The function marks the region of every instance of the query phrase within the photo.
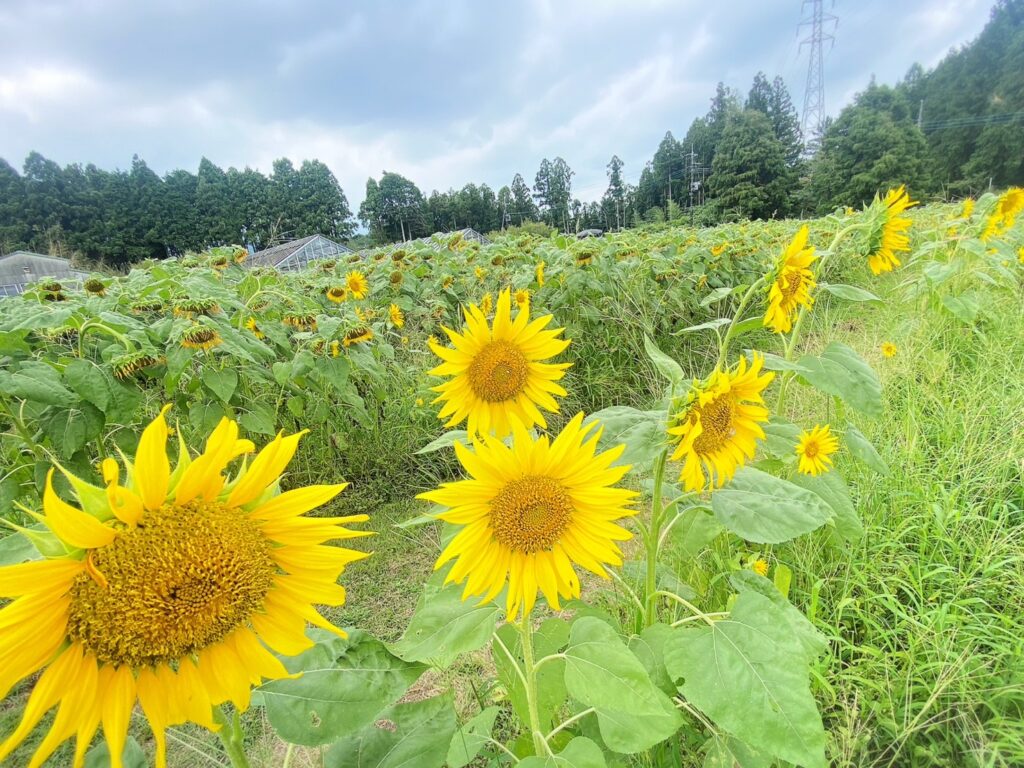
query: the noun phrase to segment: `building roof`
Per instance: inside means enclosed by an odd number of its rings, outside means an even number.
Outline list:
[[[300,269],[313,260],[328,258],[339,254],[350,253],[351,249],[319,234],[284,243],[250,254],[242,264],[247,267],[268,266],[287,271]]]
[[[73,269],[69,260],[62,258],[20,250],[0,257],[0,295],[14,295],[22,293],[26,286],[37,281],[48,278],[77,281],[86,278],[89,273]]]

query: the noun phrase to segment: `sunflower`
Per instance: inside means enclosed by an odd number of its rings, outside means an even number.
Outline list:
[[[680,438],[671,459],[683,461],[680,476],[687,491],[698,491],[721,486],[733,476],[737,468],[755,455],[757,439],[766,437],[760,424],[767,422],[769,414],[761,394],[774,377],[774,372],[762,373],[763,358],[755,353],[749,369],[745,358],[741,358],[733,371],[717,371],[690,393],[687,407],[676,416],[677,426],[669,428],[669,434]]]
[[[989,215],[985,229],[981,236],[981,240],[987,240],[994,236],[1001,235],[1010,229],[1015,222],[1017,215],[1024,210],[1024,188],[1014,187],[1009,189],[998,199],[993,212]]]
[[[881,351],[884,357],[889,358],[894,357],[897,353],[897,349],[896,345],[891,342],[884,342],[881,346]]]
[[[621,565],[622,557],[617,542],[632,538],[629,532],[614,522],[637,513],[632,506],[637,492],[615,487],[630,467],[611,465],[622,455],[625,445],[598,454],[596,450],[601,431],[595,422],[583,425],[583,413],[577,414],[552,442],[546,435],[535,440],[522,425],[515,424],[510,447],[494,435],[474,444],[473,451],[456,441],[456,455],[471,478],[447,484],[418,497],[450,508],[438,517],[462,527],[437,559],[435,570],[455,559],[445,582],[465,582],[463,598],[483,594],[483,602],[495,598],[507,584],[506,611],[510,620],[532,610],[539,589],[553,609],[560,610],[560,599],[580,596],[580,581],[573,567],[574,563],[606,579],[605,565]]]
[[[370,342],[373,338],[373,331],[369,328],[365,327],[361,327],[348,332],[344,337],[342,341],[344,347],[348,347],[352,345]]]
[[[401,309],[398,305],[392,303],[389,308],[389,314],[391,322],[396,328],[402,328],[405,324],[405,316]]]
[[[126,479],[116,461],[107,457],[101,466],[106,488],[93,486],[62,469],[80,504],[71,506],[54,492],[52,468],[46,479],[41,520],[61,555],[0,568],[0,597],[13,600],[0,611],[0,696],[6,695],[14,684],[42,671],[27,702],[21,722],[0,746],[0,763],[23,741],[50,710],[59,707],[29,766],[40,766],[64,740],[77,736],[74,765],[78,767],[101,722],[114,766],[119,766],[130,719],[137,700],[153,731],[158,767],[166,764],[165,728],[189,721],[215,730],[212,708],[229,700],[239,711],[248,708],[252,686],[289,675],[275,653],[292,656],[314,645],[305,635],[306,622],[343,634],[320,615],[313,604],[342,605],[345,590],[335,582],[346,565],[367,555],[322,543],[365,534],[344,529],[340,524],[366,520],[364,515],[341,518],[309,518],[302,515],[334,498],[345,485],[310,486],[280,493],[279,480],[303,433],[274,439],[230,479],[223,474],[230,461],[255,449],[250,441],[239,438],[237,423],[224,418],[208,439],[205,452],[193,460],[181,440],[177,464],[172,470],[166,446],[169,431],[163,411],[143,432],[134,460],[126,463]]]
[[[712,246],[710,250],[712,255],[716,257],[720,256],[728,248],[728,242],[713,246]]]
[[[975,206],[975,200],[971,197],[967,197],[963,202],[962,209],[959,218],[964,219],[970,218],[973,213]]]
[[[544,287],[544,271],[546,265],[544,261],[540,261],[535,268],[535,276],[538,287]]]
[[[84,290],[91,295],[104,296],[106,287],[102,280],[95,278],[90,278],[84,281],[83,286]]]
[[[346,300],[348,291],[345,287],[339,286],[331,286],[326,292],[326,298],[333,303],[340,303]]]
[[[222,343],[222,339],[219,334],[215,329],[199,325],[194,325],[182,332],[180,343],[182,347],[190,349],[197,349],[208,350]]]
[[[486,276],[486,270],[483,268],[478,266],[474,268],[474,273],[478,280],[483,281]]]
[[[493,295],[489,292],[482,297],[479,307],[485,316],[490,315],[493,308]]]
[[[767,577],[769,572],[769,565],[767,561],[762,558],[757,558],[752,564],[751,568],[756,573],[763,577]]]
[[[367,294],[369,290],[369,285],[367,279],[363,273],[359,271],[350,271],[346,276],[346,287],[355,299],[363,299]]]
[[[869,242],[869,253],[868,264],[874,276],[891,270],[901,264],[895,253],[910,251],[909,238],[905,231],[911,226],[911,220],[900,216],[906,209],[918,203],[911,200],[903,185],[887,192],[883,202],[876,196],[874,206],[880,213],[881,226],[873,234]]]
[[[831,455],[837,451],[839,446],[838,439],[831,434],[829,425],[821,426],[816,425],[810,432],[804,431],[800,436],[798,444],[795,449],[796,454],[799,458],[798,469],[802,474],[817,475],[829,471],[832,464]]]
[[[259,327],[254,317],[249,317],[245,324],[245,328],[251,332],[257,339],[261,340],[265,338],[265,334]]]
[[[776,268],[775,279],[770,288],[768,308],[763,321],[764,326],[770,328],[777,333],[786,333],[791,330],[793,319],[800,306],[811,308],[814,300],[811,294],[816,284],[810,266],[816,259],[813,246],[807,247],[808,227],[803,225],[781,256]]]
[[[530,304],[530,292],[526,289],[517,289],[514,294],[514,299],[516,304],[519,309],[524,309],[529,310]]]
[[[520,311],[512,321],[510,292],[506,289],[499,296],[493,324],[490,328],[482,309],[473,304],[464,310],[466,323],[462,334],[442,326],[455,348],[430,343],[430,349],[445,362],[430,371],[433,375],[448,376],[449,380],[433,388],[440,395],[432,402],[444,404],[438,415],[439,419],[450,419],[445,426],[454,427],[466,420],[470,434],[496,434],[500,437],[508,436],[514,423],[528,428],[536,424],[546,429],[546,422],[538,407],[556,413],[559,406],[552,395],[563,396],[567,393],[556,382],[564,376],[569,363],[555,364],[541,362],[564,352],[570,341],[558,338],[563,329],[543,330],[552,320],[551,314],[531,321],[529,310]]]
[[[160,358],[142,351],[127,353],[113,359],[110,364],[114,377],[121,381],[125,381],[133,377],[144,369],[162,362]]]

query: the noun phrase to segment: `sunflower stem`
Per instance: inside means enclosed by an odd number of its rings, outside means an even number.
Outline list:
[[[533,630],[531,619],[531,613],[524,611],[522,619],[518,627],[521,637],[521,643],[523,652],[525,687],[530,722],[529,725],[536,755],[541,757],[552,754],[541,728],[538,704],[537,677],[537,665],[535,664],[532,634]]]
[[[727,359],[729,346],[738,323],[741,321],[743,312],[755,292],[764,286],[766,279],[762,276],[750,286],[741,299],[739,304],[729,325],[727,331],[720,344],[719,356],[716,368],[721,369],[725,364]]]
[[[229,714],[221,707],[213,710],[214,720],[222,727],[216,732],[230,761],[233,768],[252,768],[244,751],[244,736],[240,716],[237,710]]]
[[[656,572],[663,513],[663,488],[664,474],[667,457],[667,450],[662,450],[655,461],[654,470],[654,484],[652,496],[652,507],[650,528],[646,543],[647,554],[645,588],[645,615],[644,622],[645,626],[652,626],[656,620],[656,603],[657,599]]]

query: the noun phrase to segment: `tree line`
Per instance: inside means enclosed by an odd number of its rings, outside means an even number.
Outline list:
[[[485,183],[425,195],[414,182],[392,171],[368,180],[358,215],[372,242],[391,242],[467,227],[486,232],[535,221],[569,232],[587,228],[615,229],[687,218],[703,224],[738,218],[763,218],[818,214],[869,200],[880,189],[905,182],[916,196],[958,196],[1024,181],[1024,0],[998,0],[981,35],[927,72],[916,63],[894,87],[872,82],[817,135],[803,137],[797,112],[783,79],[758,73],[745,96],[719,82],[706,114],[693,120],[682,141],[667,132],[634,184],[627,181],[624,162],[615,154],[606,165],[607,188],[600,200],[586,203],[573,196],[573,171],[563,158],[543,159],[531,185],[520,173],[496,191]],[[177,169],[160,178],[137,156],[127,171],[105,171],[90,165],[60,166],[33,151],[20,172],[0,158],[0,253],[23,247],[50,252],[77,253],[115,266],[221,243],[243,242],[256,248],[318,232],[345,241],[357,230],[346,196],[331,171],[321,161],[305,161],[297,169],[287,158],[275,161],[270,176],[251,169],[223,171],[204,157],[196,174]]]

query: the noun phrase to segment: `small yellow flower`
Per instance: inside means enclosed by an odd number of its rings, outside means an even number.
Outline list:
[[[368,322],[368,315],[363,309],[359,307],[355,307],[354,311],[358,319],[362,322]]]
[[[894,357],[897,353],[897,349],[896,345],[891,342],[886,341],[881,346],[881,351],[884,357],[889,358]]]
[[[716,257],[721,255],[725,251],[728,246],[727,242],[712,247],[711,250],[712,255]]]
[[[517,289],[514,295],[516,305],[521,309],[529,309],[530,303],[530,292],[526,289]]]
[[[369,290],[368,282],[366,276],[361,271],[350,271],[346,277],[346,287],[355,299],[361,299],[365,297]]]
[[[443,279],[442,284],[442,288],[446,290],[451,288],[454,283],[454,276],[448,276]]]
[[[869,267],[874,275],[891,271],[902,263],[897,257],[897,252],[906,252],[910,250],[909,237],[906,233],[911,224],[911,220],[900,215],[908,208],[918,204],[911,200],[904,186],[889,190],[883,200],[876,197],[872,207],[880,216],[880,225],[869,239]]]
[[[340,352],[340,343],[336,340],[332,340],[329,347],[331,356],[335,358],[339,356]]]
[[[964,200],[960,216],[960,218],[965,219],[970,218],[973,213],[975,206],[975,200],[971,197],[969,197]]]
[[[256,338],[261,340],[265,338],[265,334],[263,332],[258,326],[254,317],[251,317],[246,321],[245,326]]]
[[[845,215],[847,216],[851,216],[855,214],[855,210],[851,207],[846,205],[845,210]],[[760,561],[758,562],[762,562],[764,561]]]
[[[535,274],[536,280],[538,287],[543,287],[544,283],[544,271],[546,264],[544,261],[540,261],[536,266],[535,270]]]
[[[762,323],[777,333],[786,333],[791,330],[794,318],[801,306],[810,308],[814,301],[812,293],[816,285],[811,265],[817,258],[813,246],[807,246],[808,228],[805,224],[798,232],[779,258],[774,274],[775,278],[770,287],[768,307]]]
[[[478,280],[483,281],[486,276],[486,270],[479,266],[474,269],[474,273]]]
[[[326,298],[332,302],[337,303],[343,302],[347,297],[347,289],[340,286],[333,286],[326,291]]]
[[[408,346],[410,340],[408,336],[402,336],[400,339],[400,343],[404,346]]]
[[[392,303],[389,308],[389,312],[391,323],[398,328],[402,328],[405,324],[405,317],[401,309],[397,305]]]
[[[427,339],[427,343],[428,347],[437,346],[441,345],[438,339],[434,334],[430,334]]]
[[[838,439],[831,435],[829,425],[817,426],[811,431],[802,433],[795,451],[799,459],[798,469],[802,474],[817,475],[829,471],[832,464],[831,455],[837,451],[839,446]]]
[[[422,398],[416,398],[415,403],[416,407],[420,407],[424,406],[424,399]]]
[[[479,306],[485,316],[490,314],[493,308],[493,295],[488,292],[482,298]]]
[[[764,577],[767,577],[769,572],[769,566],[768,562],[761,558],[757,558],[752,565],[752,570],[756,573]]]

